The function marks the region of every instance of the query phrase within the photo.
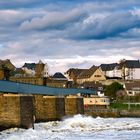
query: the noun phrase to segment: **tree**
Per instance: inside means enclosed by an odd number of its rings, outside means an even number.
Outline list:
[[[123,59],[121,61],[120,59],[119,65],[119,69],[121,69],[123,81],[124,80],[127,78],[125,77],[129,75],[129,74],[128,70],[126,73],[126,61],[127,60]]]
[[[117,82],[114,82],[110,85],[105,87],[105,95],[110,97],[110,99],[116,99],[116,95],[117,91],[122,90],[123,90],[123,85],[121,85],[121,84]]]

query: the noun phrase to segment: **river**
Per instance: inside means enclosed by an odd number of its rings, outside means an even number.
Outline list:
[[[61,121],[57,121],[42,123],[36,123],[35,125],[35,129],[29,129],[27,130],[15,128],[10,129],[0,132],[0,140],[140,140],[140,118],[104,118],[96,117],[98,118],[93,118],[89,116],[88,117],[80,115],[76,115],[73,117],[69,118],[65,118]]]

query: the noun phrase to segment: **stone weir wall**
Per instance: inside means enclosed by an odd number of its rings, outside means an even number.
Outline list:
[[[37,95],[28,95],[16,94],[12,94],[8,93],[10,94],[0,94],[0,130],[13,127],[26,128],[33,128],[34,126],[34,121],[39,122],[49,121],[60,120],[65,116],[71,116],[77,114],[84,114],[83,98],[70,96],[66,97],[49,96]]]
[[[83,102],[83,98],[75,97],[63,97],[49,96],[35,95],[34,98],[35,117],[36,122],[45,121],[61,120],[64,116],[71,116],[77,114],[82,114],[84,113]]]
[[[34,101],[35,117],[35,121],[38,122],[43,121],[41,122],[46,121],[60,120],[65,114],[64,102],[64,98],[62,97],[48,96],[38,95],[34,95]]]
[[[34,123],[33,125],[33,100],[32,96],[21,95],[11,94],[0,94],[0,130],[7,129],[5,128],[15,127],[28,128],[33,127]]]
[[[83,98],[81,97],[71,96],[69,96],[65,98],[65,115],[67,116],[71,116],[77,114],[84,114],[84,107]]]

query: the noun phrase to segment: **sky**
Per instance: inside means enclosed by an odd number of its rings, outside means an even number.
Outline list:
[[[70,68],[88,68],[94,65],[99,65],[105,63],[109,63],[118,62],[122,59],[140,59],[140,0],[0,0],[0,59],[10,59],[15,66],[20,67],[26,62],[27,63],[35,62],[36,63],[41,59],[43,62],[48,64],[49,69],[50,73],[60,72],[64,72]]]

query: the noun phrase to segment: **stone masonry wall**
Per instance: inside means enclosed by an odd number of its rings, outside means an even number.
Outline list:
[[[19,95],[13,94],[0,94],[0,128],[1,130],[12,127],[21,127],[26,128],[33,127],[33,108],[32,95],[31,97]]]
[[[62,97],[48,96],[36,95],[34,96],[34,100],[35,116],[36,122],[45,121],[59,120],[63,117],[65,112],[64,111],[65,108],[63,107],[65,107],[64,102],[64,98]]]
[[[84,114],[84,111],[83,98],[77,97],[69,97],[65,98],[65,115],[68,116],[74,115],[77,114]]]
[[[44,121],[61,120],[65,115],[68,116],[74,115],[77,114],[84,114],[84,111],[83,98],[77,97],[62,97],[50,96],[34,95],[34,102],[35,114],[36,122]]]
[[[10,95],[12,96],[8,95],[9,96],[2,94],[4,95],[0,95],[0,127],[1,129],[5,128],[14,127],[12,126],[16,127],[20,126],[20,100],[19,96],[15,95]]]

